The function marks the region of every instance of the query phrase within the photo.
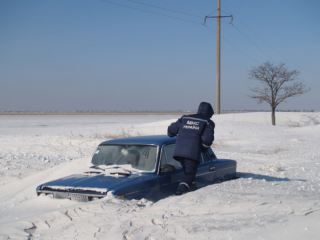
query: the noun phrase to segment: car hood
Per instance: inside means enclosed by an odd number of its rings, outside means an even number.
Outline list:
[[[141,176],[141,174],[132,174],[128,176],[114,176],[106,175],[102,173],[92,174],[85,173],[83,174],[76,174],[45,183],[37,187],[37,192],[46,191],[61,191],[74,192],[91,193],[105,195],[109,191],[115,190],[121,186],[121,185],[125,184],[127,185],[136,180],[139,175]]]

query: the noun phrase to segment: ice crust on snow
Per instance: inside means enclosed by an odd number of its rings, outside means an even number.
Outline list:
[[[104,140],[115,137],[137,135],[165,134],[168,124],[177,119],[177,115],[68,116],[0,116],[0,239],[97,239],[247,239],[319,239],[320,205],[320,113],[288,113],[277,113],[277,127],[270,126],[270,113],[252,113],[224,114],[212,117],[216,124],[216,138],[213,148],[218,157],[238,160],[238,179],[208,186],[178,197],[169,197],[154,203],[144,199],[127,201],[115,198],[109,195],[105,198],[91,202],[84,203],[62,199],[52,199],[42,196],[36,197],[35,187],[42,183],[72,174],[86,172],[96,146]]]

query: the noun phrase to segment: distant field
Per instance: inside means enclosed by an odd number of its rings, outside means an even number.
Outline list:
[[[0,112],[0,115],[179,115],[189,113],[187,112]]]
[[[81,112],[82,111],[76,112],[39,112],[19,111],[0,111],[0,115],[108,115],[162,115],[181,115],[193,113],[193,111],[142,111],[120,112],[115,112],[117,111],[111,112],[85,112],[87,111]],[[258,112],[270,112],[270,110],[266,109],[244,109],[242,110],[222,110],[222,114],[231,113],[237,113]],[[311,109],[303,109],[291,110],[281,109],[276,112],[319,112]]]

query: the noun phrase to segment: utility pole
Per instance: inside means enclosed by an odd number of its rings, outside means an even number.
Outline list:
[[[205,16],[204,23],[205,25],[207,18],[215,18],[217,19],[217,23],[216,42],[216,97],[215,108],[216,106],[215,113],[220,115],[221,111],[221,43],[220,45],[221,39],[221,18],[231,18],[231,22],[233,20],[233,16],[231,15],[225,16],[221,16],[221,0],[216,0],[218,1],[217,16]]]
[[[221,72],[220,74],[221,68],[221,47],[220,43],[221,39],[221,0],[218,0],[218,6],[217,13],[218,11],[217,20],[217,26],[216,53],[216,113],[219,114],[221,113]]]

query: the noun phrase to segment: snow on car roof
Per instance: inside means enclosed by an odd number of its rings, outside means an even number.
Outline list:
[[[119,138],[105,141],[100,144],[100,145],[115,144],[145,144],[150,145],[148,144],[155,145],[161,145],[166,144],[175,143],[175,137],[169,137],[165,135],[152,135],[148,136],[140,136],[124,138]]]

